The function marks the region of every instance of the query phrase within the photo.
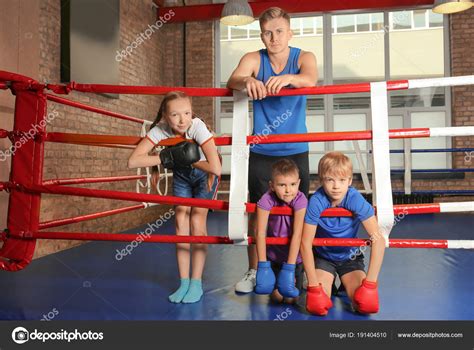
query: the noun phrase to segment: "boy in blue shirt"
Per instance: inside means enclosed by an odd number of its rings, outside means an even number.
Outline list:
[[[301,246],[301,253],[308,282],[306,308],[311,313],[325,316],[333,305],[330,299],[332,282],[338,273],[355,310],[361,313],[377,313],[379,308],[377,286],[377,280],[382,264],[385,247],[385,241],[379,230],[373,208],[355,188],[351,187],[352,181],[352,165],[350,159],[340,152],[329,152],[319,162],[319,175],[322,185],[310,199],[306,213]],[[318,238],[355,238],[361,222],[371,239],[371,254],[367,275],[364,269],[364,258],[361,252],[354,253],[354,247],[317,247],[313,248],[312,243],[316,233]],[[341,207],[353,212],[353,217],[321,217],[322,211],[332,207]]]

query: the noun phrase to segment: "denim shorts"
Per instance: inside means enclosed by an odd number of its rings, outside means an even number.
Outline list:
[[[196,168],[187,167],[185,168],[177,168],[173,170],[173,190],[174,196],[189,198],[212,199],[215,197],[219,180],[216,176],[211,191],[208,191],[208,173]]]

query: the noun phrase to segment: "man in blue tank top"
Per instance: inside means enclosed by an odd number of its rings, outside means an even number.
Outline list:
[[[290,17],[283,9],[272,7],[263,12],[259,19],[261,31],[261,39],[266,48],[245,54],[232,74],[227,84],[228,88],[239,90],[246,89],[249,96],[253,101],[254,118],[253,135],[257,136],[256,141],[250,145],[249,172],[249,193],[251,202],[256,203],[266,191],[271,177],[271,165],[276,161],[283,158],[290,158],[298,165],[301,180],[299,190],[307,196],[309,189],[309,174],[308,143],[292,143],[262,144],[258,142],[271,134],[289,134],[306,133],[306,96],[271,96],[279,93],[282,88],[298,88],[315,86],[317,79],[317,67],[315,55],[311,52],[306,52],[294,47],[289,47],[288,43],[292,36],[290,25]],[[236,291],[244,293],[252,292],[255,285],[257,258],[255,248],[252,244],[248,249],[249,269],[242,280],[236,284]],[[250,219],[250,234],[254,235],[255,227],[255,219],[252,215]]]

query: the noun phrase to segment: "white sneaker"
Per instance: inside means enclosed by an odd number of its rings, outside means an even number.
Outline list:
[[[256,284],[256,272],[258,272],[254,269],[249,269],[244,276],[235,286],[235,291],[241,293],[248,293],[253,292],[254,288]]]

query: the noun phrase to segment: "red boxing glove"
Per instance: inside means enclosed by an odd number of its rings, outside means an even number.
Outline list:
[[[333,305],[331,300],[326,294],[323,289],[321,283],[317,286],[307,286],[306,308],[310,313],[318,315],[323,316],[327,315],[328,311]]]
[[[377,313],[379,310],[379,302],[377,286],[377,282],[371,282],[364,279],[362,282],[361,286],[357,288],[354,294],[353,302],[357,311],[364,314]]]

